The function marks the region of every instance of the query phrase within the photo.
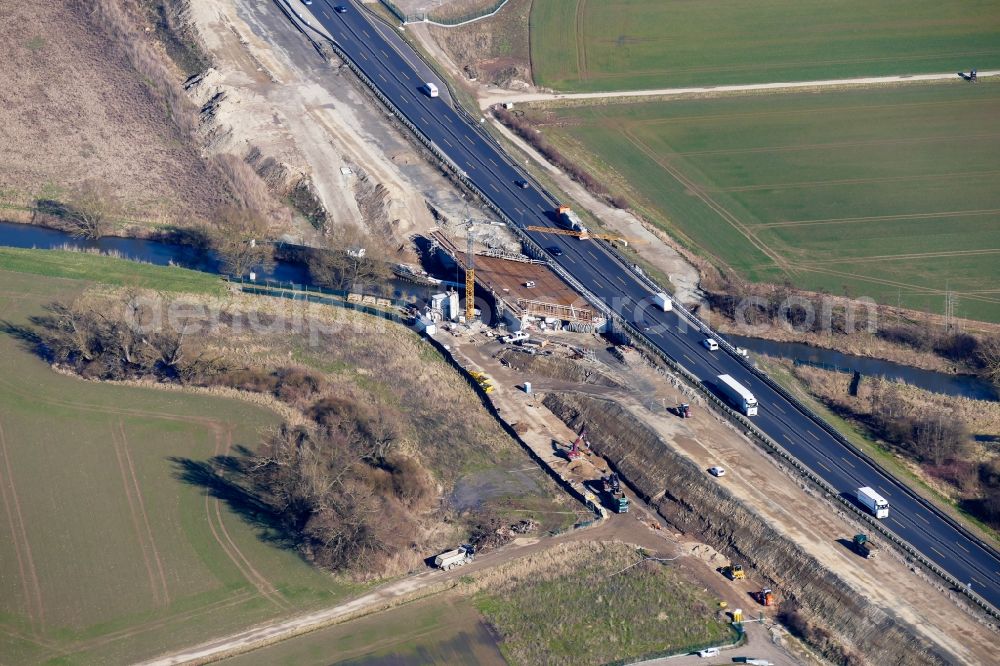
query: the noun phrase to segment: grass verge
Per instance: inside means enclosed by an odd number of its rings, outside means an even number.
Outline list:
[[[220,277],[210,274],[176,267],[152,265],[119,258],[82,252],[55,250],[41,250],[10,248],[0,248],[0,270],[50,277],[90,281],[119,286],[128,286],[163,291],[220,295],[225,291]]]

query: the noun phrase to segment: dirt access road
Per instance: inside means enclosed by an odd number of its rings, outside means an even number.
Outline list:
[[[384,585],[369,593],[337,606],[270,623],[144,662],[142,666],[174,666],[180,664],[204,664],[284,640],[369,613],[376,612],[418,596],[448,589],[461,577],[519,558],[548,549],[561,542],[583,540],[616,540],[644,547],[663,555],[676,555],[680,550],[680,545],[636,519],[634,513],[620,516],[615,516],[592,528],[572,531],[552,538],[520,538],[502,549],[479,556],[474,562],[450,572],[430,570]],[[697,564],[692,558],[686,558],[691,571]],[[726,589],[714,590],[725,595]]]
[[[479,94],[478,99],[481,109],[486,109],[497,103],[521,103],[555,101],[599,100],[617,98],[632,98],[698,95],[735,92],[843,87],[946,80],[954,79],[958,76],[956,73],[905,75],[810,81],[708,86],[641,90],[629,91],[583,93],[559,93],[539,92],[515,93],[497,88],[487,88]],[[977,73],[980,78],[1000,75],[1000,69]]]

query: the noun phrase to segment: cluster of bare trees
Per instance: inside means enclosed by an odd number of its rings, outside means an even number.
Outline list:
[[[246,491],[252,493],[257,503],[267,507],[286,534],[290,536],[304,557],[322,567],[364,575],[382,572],[387,562],[418,539],[418,515],[433,498],[433,479],[417,460],[398,451],[399,433],[394,422],[350,399],[325,400],[313,410],[323,422],[315,428],[284,427],[269,437],[256,454],[244,457],[238,465]]]
[[[871,419],[880,436],[906,452],[920,462],[931,465],[941,465],[950,461],[966,459],[971,452],[972,444],[967,425],[953,413],[938,410],[928,411],[914,409],[901,394],[897,386],[889,382],[877,382],[872,389],[870,401]]]
[[[99,304],[82,297],[70,302],[56,302],[48,305],[46,314],[35,318],[37,341],[41,351],[55,362],[69,366],[84,377],[109,380],[141,379],[150,378],[160,380],[197,381],[221,371],[220,360],[210,354],[203,344],[187,334],[187,327],[150,326],[155,314],[131,293],[119,300],[102,300]]]
[[[63,230],[76,237],[94,240],[109,234],[124,212],[123,202],[111,188],[104,183],[94,180],[86,180],[71,190],[62,202],[51,199],[40,199],[36,201],[36,219],[42,222]]]
[[[326,247],[311,251],[306,255],[306,260],[312,280],[319,285],[335,289],[346,289],[354,285],[363,286],[389,279],[392,274],[388,259],[388,253],[383,241],[366,234],[356,225],[345,224],[331,230],[326,241]]]

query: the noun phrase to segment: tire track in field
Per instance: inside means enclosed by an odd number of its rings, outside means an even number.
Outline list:
[[[736,192],[747,192],[778,189],[795,189],[812,188],[826,186],[878,184],[883,183],[914,182],[932,180],[936,181],[983,176],[993,176],[1000,175],[1000,171],[974,171],[972,172],[954,172],[942,174],[925,174],[919,175],[840,179],[752,185],[712,189],[712,191],[731,193]]]
[[[152,561],[141,527],[137,508],[128,479],[128,474],[121,449],[121,445],[112,424],[111,431],[111,437],[132,521],[135,534],[138,541],[147,573],[148,580],[155,605],[164,606],[160,588],[157,582],[157,578]]]
[[[587,68],[586,39],[584,21],[585,23],[586,0],[578,0],[576,6],[575,17],[576,49],[578,76],[581,81],[589,79],[589,73]]]
[[[1000,254],[1000,247],[991,249],[965,250],[942,251],[917,253],[909,253],[882,255],[874,255],[859,257],[847,257],[835,259],[817,260],[810,262],[817,265],[829,265],[844,264],[867,263],[902,260],[942,258]]]
[[[256,588],[259,594],[282,610],[288,610],[292,607],[266,578],[255,569],[249,560],[236,544],[225,526],[221,509],[221,500],[206,494],[206,512],[210,529],[214,538],[245,579]],[[223,428],[213,428],[215,439],[214,456],[227,455],[232,447],[232,428],[226,428],[223,436]],[[215,474],[220,475],[220,471],[216,467]]]
[[[949,291],[923,286],[856,273],[834,270],[829,268],[815,267],[808,265],[796,265],[800,270],[804,271],[857,279],[861,281],[892,287],[896,289],[904,289],[909,293],[945,296]],[[956,292],[963,300],[973,300],[991,304],[1000,303],[1000,298],[988,298],[976,295],[971,292],[960,292]]]
[[[622,131],[622,135],[641,152],[670,175],[743,236],[755,247],[774,262],[775,266],[787,273],[794,271],[794,267],[779,254],[758,238],[752,229],[739,220],[740,219],[710,196],[707,191],[665,160],[654,150],[635,137],[627,126]]]
[[[0,423],[0,455],[3,459],[3,469],[0,469],[0,490],[11,527],[11,536],[18,562],[29,620],[33,630],[38,634],[44,627],[44,606],[38,577],[26,531],[26,527],[15,485],[13,471],[2,423]]]
[[[141,517],[144,524],[151,552],[154,559],[159,580],[162,587],[162,592],[165,605],[170,605],[170,598],[169,589],[161,557],[155,543],[155,539],[144,503],[141,487],[138,480],[134,464],[130,454],[127,436],[125,432],[123,420],[119,419],[118,425],[121,438],[122,449],[135,492]]]
[[[767,146],[747,148],[729,148],[695,151],[674,152],[674,154],[685,157],[698,156],[773,153],[798,152],[823,149],[918,144],[946,142],[951,143],[963,141],[975,141],[1000,137],[1000,133],[983,133],[977,134],[967,133],[958,135],[926,137],[910,137],[891,139],[883,139],[863,140],[809,144],[800,144],[781,146]]]
[[[938,219],[958,217],[975,217],[1000,214],[1000,209],[974,209],[976,210],[948,211],[929,213],[914,213],[872,216],[863,216],[855,217],[796,220],[767,223],[755,225],[755,230],[779,227],[786,227],[844,223],[893,221],[899,221],[919,219]]]
[[[234,595],[189,611],[174,614],[169,617],[109,633],[96,638],[76,643],[57,649],[53,647],[60,657],[79,652],[98,648],[109,643],[133,638],[147,632],[165,627],[212,612],[222,610],[248,601],[256,596],[252,591],[244,589]]]

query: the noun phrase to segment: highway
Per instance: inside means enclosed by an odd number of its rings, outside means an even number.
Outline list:
[[[549,256],[594,295],[635,325],[653,344],[712,388],[717,376],[727,372],[751,390],[761,406],[753,422],[792,455],[844,495],[851,497],[859,486],[871,486],[891,503],[885,526],[997,608],[1000,608],[1000,554],[967,536],[937,513],[928,510],[904,484],[880,472],[829,434],[818,422],[798,408],[722,349],[711,353],[701,343],[706,335],[674,312],[661,312],[652,305],[650,290],[643,281],[598,243],[536,232],[528,233],[542,248],[560,247],[562,254]],[[315,0],[311,13],[353,61],[392,103],[463,172],[489,200],[517,224],[555,227],[554,202],[533,187],[521,190],[515,182],[526,176],[502,150],[441,98],[430,98],[421,91],[427,67],[391,29],[374,20],[348,0]],[[338,4],[348,8],[343,14],[333,11]]]

